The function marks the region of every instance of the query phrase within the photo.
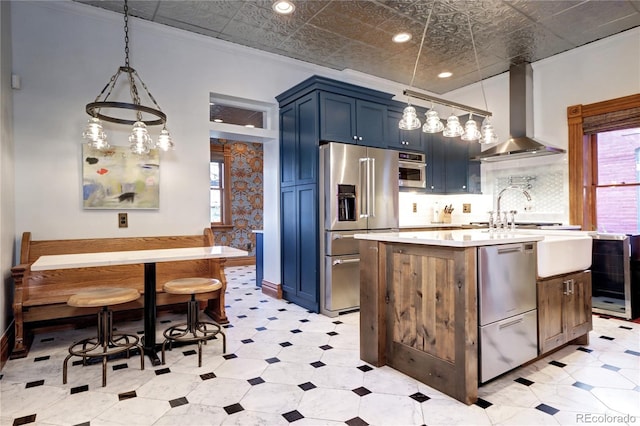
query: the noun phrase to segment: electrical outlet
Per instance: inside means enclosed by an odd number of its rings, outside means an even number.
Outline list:
[[[118,224],[119,228],[127,228],[128,226],[128,214],[126,213],[118,213]]]
[[[471,204],[469,203],[463,203],[462,208],[463,213],[471,213]]]
[[[412,203],[412,211],[413,213],[417,213],[417,203],[413,202],[415,203]]]

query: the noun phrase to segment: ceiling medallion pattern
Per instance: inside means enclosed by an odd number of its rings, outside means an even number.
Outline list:
[[[422,54],[424,67],[419,67],[413,87],[439,94],[476,82],[477,73],[465,14],[469,13],[484,79],[505,72],[511,64],[534,62],[640,25],[640,5],[638,1],[619,0],[611,1],[588,0],[546,1],[518,0],[349,0],[293,0],[295,11],[289,15],[278,15],[272,11],[273,0],[201,1],[130,0],[130,14],[140,18],[281,55],[340,70],[347,68],[408,85],[413,63],[417,54],[420,35],[429,10],[435,1],[433,15]],[[75,0],[84,3],[121,12],[121,1]],[[401,31],[411,32],[413,39],[400,45],[392,41],[392,36]],[[454,74],[448,79],[437,79],[437,74],[446,69]]]

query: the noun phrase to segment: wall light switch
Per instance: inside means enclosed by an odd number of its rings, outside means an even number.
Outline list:
[[[471,213],[471,204],[469,203],[463,203],[463,207],[462,209],[463,213]]]
[[[127,228],[128,226],[128,214],[126,213],[118,213],[118,224],[119,228]]]

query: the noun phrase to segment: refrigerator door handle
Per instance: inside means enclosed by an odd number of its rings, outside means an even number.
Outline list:
[[[368,174],[369,176],[368,158],[359,158],[359,170],[360,192],[359,203],[360,211],[359,218],[367,218],[369,215],[369,202],[368,198],[369,194],[369,187]]]

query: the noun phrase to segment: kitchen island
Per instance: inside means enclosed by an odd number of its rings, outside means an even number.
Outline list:
[[[478,314],[477,257],[478,247],[518,243],[531,243],[544,239],[541,235],[490,232],[476,229],[466,230],[355,234],[360,241],[360,355],[362,360],[376,366],[388,365],[467,404],[476,403],[478,392]]]

